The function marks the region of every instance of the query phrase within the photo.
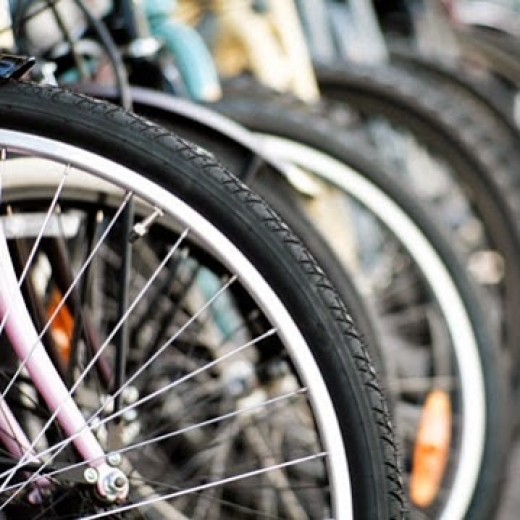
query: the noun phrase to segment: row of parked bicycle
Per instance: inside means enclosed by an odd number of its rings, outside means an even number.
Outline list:
[[[520,137],[520,3],[510,0],[319,1],[315,0],[12,0],[0,3],[0,308],[1,358],[0,439],[0,512],[5,518],[296,519],[355,518],[490,519],[498,507],[511,443],[520,417]]]

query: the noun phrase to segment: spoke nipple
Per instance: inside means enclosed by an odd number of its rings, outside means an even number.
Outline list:
[[[147,234],[149,230],[156,220],[163,215],[163,211],[159,208],[155,207],[152,214],[148,215],[144,220],[134,225],[128,239],[130,243],[133,243]]]

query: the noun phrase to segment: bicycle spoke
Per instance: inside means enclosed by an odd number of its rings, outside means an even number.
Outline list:
[[[111,230],[132,194],[128,192],[122,204],[107,227],[107,228],[100,238],[96,246],[89,255],[87,259],[75,277],[71,285],[60,301],[57,305],[54,311],[43,328],[38,337],[38,342],[35,343],[30,350],[28,355],[21,362],[13,378],[8,386],[2,393],[2,397],[4,397],[16,381],[19,375],[25,367],[32,353],[48,330],[61,309],[81,278],[81,277],[92,261],[94,257]]]
[[[272,467],[264,468],[225,478],[215,483],[210,483],[193,487],[193,488],[181,490],[173,493],[143,501],[137,504],[133,504],[124,506],[100,513],[92,515],[81,517],[81,520],[92,520],[109,516],[113,514],[126,512],[138,508],[148,506],[160,501],[173,499],[189,493],[196,493],[201,491],[210,489],[214,487],[221,486],[268,473],[271,471],[279,471],[297,465],[314,460],[326,457],[328,455],[325,451],[319,453],[285,462]]]
[[[141,448],[160,443],[178,436],[187,434],[198,429],[224,422],[238,417],[243,415],[247,416],[257,411],[265,411],[265,407],[276,407],[268,413],[274,414],[277,410],[276,406],[287,401],[289,403],[293,402],[295,397],[306,394],[307,389],[302,388],[292,392],[269,399],[256,404],[244,407],[208,420],[204,421],[149,439],[117,449],[115,453],[122,455]],[[88,465],[93,460],[86,460],[55,470],[44,472],[46,477],[56,477],[68,471]],[[4,492],[15,490],[32,483],[33,474],[28,481],[19,484],[15,484],[5,488]],[[51,454],[52,450],[38,454],[40,457]],[[61,443],[54,446],[53,448],[62,447]],[[30,462],[26,461],[22,469]],[[47,467],[51,462],[50,460],[46,464]],[[42,471],[41,467],[37,468]]]
[[[276,330],[272,329],[263,335],[237,348],[218,359],[206,365],[178,380],[158,390],[153,394],[148,395],[137,402],[108,416],[101,420],[93,426],[92,422],[102,413],[106,406],[105,402],[89,419],[87,423],[91,430],[107,423],[139,405],[148,402],[153,398],[163,394],[201,373],[210,369],[220,362],[259,343],[262,340],[274,334]],[[83,429],[70,436],[65,440],[38,454],[39,457],[51,455],[45,463],[24,483],[24,487],[32,483],[53,460],[83,432]],[[0,474],[0,478],[10,473],[14,474],[15,469],[18,471],[19,467],[5,472]],[[130,384],[136,376],[136,374],[127,382]],[[44,428],[48,428],[50,421],[49,419]],[[6,488],[0,490],[1,494]],[[24,461],[20,461],[20,466]]]
[[[161,263],[152,277],[129,307],[109,336],[100,347],[83,371],[69,390],[69,395],[71,397],[114,337],[133,309],[139,302],[148,288],[153,282],[162,268],[168,261],[178,248],[188,233],[186,229],[175,245],[171,248],[169,252]],[[61,406],[58,406],[31,444],[31,450],[43,436],[59,413]],[[9,483],[14,473],[14,469],[0,487],[0,493],[4,491],[5,485]],[[16,491],[0,508],[0,510],[10,503],[19,491]],[[32,478],[31,482],[38,476],[45,467],[45,463]],[[120,206],[120,211],[114,217],[111,223],[115,223],[115,220],[125,206]],[[61,302],[63,306],[66,299],[70,293],[65,295]],[[89,255],[89,259],[94,258],[95,250]],[[65,444],[57,453],[60,453],[69,444]],[[51,323],[57,313],[56,310],[50,321]],[[108,229],[102,236],[100,240],[108,234]],[[78,437],[83,431],[83,429],[76,433]],[[130,199],[130,193],[125,199],[126,202]],[[81,274],[85,268],[85,264],[80,271]],[[24,462],[23,456],[20,462]],[[4,475],[0,474],[0,478]],[[76,276],[75,280],[79,279]]]
[[[4,398],[17,379],[19,375],[26,365],[32,354],[39,345],[43,336],[47,331],[74,288],[82,275],[94,257],[97,251],[112,228],[121,212],[132,195],[128,192],[125,198],[109,225],[84,264],[79,271],[74,280],[73,283],[65,294],[41,332],[40,333],[38,339],[30,349],[27,356],[23,359],[9,384],[2,394],[2,398]],[[60,411],[62,403],[53,413],[43,428],[32,442],[30,448],[32,450],[43,436]],[[5,488],[5,487],[11,480],[18,468],[14,468],[5,479],[0,488],[0,494]],[[0,508],[1,511],[14,497],[10,497]],[[20,463],[25,462],[25,457],[22,457]],[[75,388],[71,390],[71,396]],[[101,356],[102,349],[98,354]]]

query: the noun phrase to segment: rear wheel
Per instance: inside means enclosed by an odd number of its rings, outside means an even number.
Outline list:
[[[452,235],[452,240],[463,247],[468,267],[480,285],[499,304],[492,307],[501,310],[497,320],[498,336],[510,369],[513,391],[518,391],[520,378],[520,323],[516,315],[520,304],[520,229],[517,224],[520,220],[520,181],[518,177],[519,152],[517,135],[496,117],[490,117],[471,100],[454,93],[441,83],[415,77],[402,68],[366,69],[351,67],[341,69],[324,66],[316,70],[326,106],[341,117],[347,112],[350,118],[361,122],[395,177],[409,184],[418,198],[437,212],[437,218]]]
[[[354,134],[334,129],[326,120],[308,116],[302,111],[288,110],[281,105],[232,99],[219,104],[220,111],[260,134],[266,149],[301,169],[293,175],[292,184],[302,205],[310,209],[315,222],[332,244],[340,243],[343,247],[339,253],[360,280],[364,281],[365,293],[378,312],[382,331],[382,351],[397,430],[402,447],[403,461],[415,517],[462,518],[471,510],[489,516],[495,505],[503,476],[509,438],[508,391],[504,384],[504,372],[497,345],[492,340],[480,304],[482,295],[469,278],[466,269],[443,232],[437,228],[430,213],[426,213],[415,196],[388,178],[378,164],[369,159],[377,155],[368,143]],[[446,428],[451,428],[447,462],[441,483],[430,496],[429,500],[421,499],[414,486],[420,472],[415,453],[422,440],[421,425],[424,417],[432,416],[439,389],[449,396],[452,416],[441,411],[437,418]],[[320,215],[324,209],[332,210],[332,217],[324,222]],[[304,191],[314,182],[315,197]],[[496,439],[497,423],[504,437]],[[343,209],[333,201],[340,199],[343,195]],[[460,337],[462,322],[469,326]],[[321,210],[318,198],[325,195]],[[443,455],[439,449],[439,462]]]

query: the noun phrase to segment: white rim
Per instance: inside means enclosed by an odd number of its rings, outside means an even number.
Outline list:
[[[29,134],[0,129],[0,147],[34,153],[41,157],[57,161],[96,175],[109,182],[130,189],[145,200],[150,200],[188,228],[206,244],[209,236],[213,241],[208,249],[233,272],[240,273],[240,280],[254,295],[257,302],[271,322],[280,326],[279,333],[286,348],[294,358],[295,365],[305,381],[313,386],[309,397],[320,427],[321,440],[327,453],[335,455],[327,457],[332,493],[332,503],[338,519],[353,519],[353,511],[350,480],[346,455],[340,428],[323,378],[305,341],[294,322],[277,296],[256,269],[232,243],[200,215],[172,194],[132,170],[85,150],[52,140]],[[32,185],[44,186],[53,183],[58,172],[46,171],[46,176],[32,174]],[[23,187],[29,178],[14,176],[2,178],[2,189]]]

